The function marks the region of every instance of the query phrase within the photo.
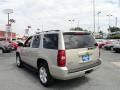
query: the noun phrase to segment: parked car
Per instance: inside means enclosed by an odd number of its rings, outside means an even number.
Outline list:
[[[24,45],[20,44],[18,45],[20,46],[22,46],[17,49],[16,56],[16,63],[18,67],[22,67],[24,63],[38,70],[39,78],[42,85],[47,86],[51,85],[54,81],[54,79],[67,80],[80,77],[90,73],[98,68],[98,67],[101,63],[100,55],[100,51],[96,42],[94,38],[90,33],[86,32],[73,31],[65,32],[58,30],[53,30],[51,31],[45,31],[30,37],[25,41]]]
[[[104,49],[108,50],[112,50],[112,49],[114,46],[114,44],[106,44],[108,45],[104,45]]]
[[[10,45],[8,41],[0,41],[0,53],[4,53],[12,51],[11,50],[11,49]]]
[[[23,43],[23,41],[19,40],[14,41],[10,42],[11,49],[13,50],[17,50],[19,42],[20,43],[24,44]]]
[[[112,42],[109,44],[104,45],[104,49],[109,50],[113,50],[113,48],[114,46],[119,44],[119,42],[115,40],[109,40]]]
[[[114,51],[118,53],[120,53],[120,43],[119,45],[115,45],[113,48]]]
[[[96,39],[99,46],[99,48],[104,48],[110,50],[113,46],[113,45],[118,43],[118,41],[116,40],[104,39]]]
[[[101,48],[106,44],[106,40],[102,39],[96,39],[99,46],[99,48]]]
[[[12,50],[16,50],[18,46],[18,43],[14,41],[15,42],[11,41],[13,42],[10,42],[10,45]]]

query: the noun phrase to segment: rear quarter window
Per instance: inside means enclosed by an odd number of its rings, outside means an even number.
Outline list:
[[[35,37],[34,35],[32,46],[32,48],[39,48],[40,44],[41,35],[40,37],[40,35],[36,35]]]
[[[58,49],[58,34],[45,34],[44,36],[43,43],[43,47],[49,49]]]

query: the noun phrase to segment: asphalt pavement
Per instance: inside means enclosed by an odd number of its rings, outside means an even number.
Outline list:
[[[120,90],[120,53],[116,53],[108,51],[106,51],[102,50],[101,54],[102,60],[102,64],[99,69],[88,75],[84,77],[79,78],[71,80],[63,81],[57,80],[55,84],[52,86],[48,88],[43,87],[40,83],[38,78],[36,72],[33,71],[25,67],[23,68],[17,68],[15,61],[15,53],[7,53],[0,55],[0,90]]]

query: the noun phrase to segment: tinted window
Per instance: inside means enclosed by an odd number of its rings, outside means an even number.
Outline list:
[[[96,42],[95,41],[95,40],[91,34],[87,33],[64,33],[65,49],[66,48],[67,49],[71,49],[84,48],[91,47],[95,47]]]
[[[39,48],[40,44],[40,35],[36,35],[38,36],[34,36],[33,43],[32,44],[32,48]]]
[[[43,46],[44,48],[53,49],[58,49],[58,34],[46,34],[44,35]]]
[[[24,47],[30,47],[32,39],[32,35],[31,37],[29,37],[26,41],[24,45]]]
[[[5,41],[7,39],[3,38],[0,38],[0,41]]]

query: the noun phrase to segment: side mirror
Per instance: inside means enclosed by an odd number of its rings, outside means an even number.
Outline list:
[[[25,45],[22,43],[18,43],[18,46],[23,47]]]

